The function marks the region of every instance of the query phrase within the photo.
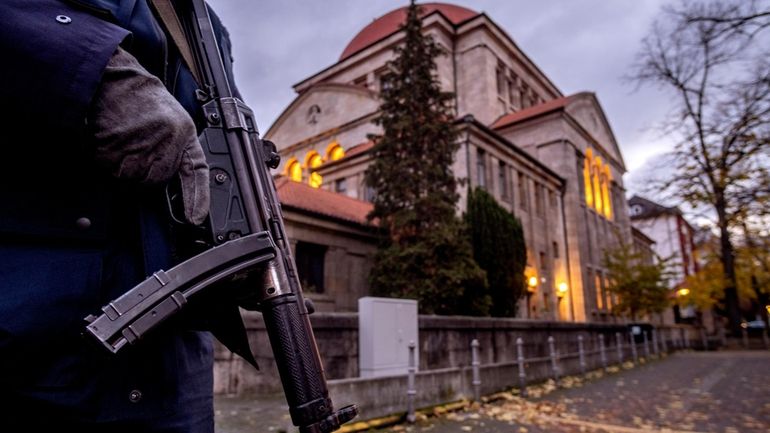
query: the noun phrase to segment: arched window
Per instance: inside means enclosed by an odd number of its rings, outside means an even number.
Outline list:
[[[314,151],[310,151],[307,155],[305,159],[305,166],[308,170],[310,174],[309,176],[308,183],[311,187],[318,188],[322,185],[322,177],[315,170],[323,164],[323,159],[318,152]]]
[[[290,158],[285,167],[284,174],[289,177],[292,181],[301,182],[302,180],[302,168],[299,162],[295,157]]]
[[[340,159],[345,156],[345,152],[342,146],[338,142],[334,141],[328,145],[326,150],[325,157],[325,161],[335,161]]]
[[[584,169],[583,169],[585,196],[587,206],[593,207],[593,196],[591,176],[591,163],[588,154],[584,160]]]
[[[613,218],[611,186],[612,177],[609,164],[605,164],[600,156],[594,156],[592,148],[587,148],[585,156],[583,172],[586,204],[593,209],[600,215],[610,220]]]
[[[602,185],[603,206],[604,216],[608,219],[612,219],[612,203],[610,197],[610,190],[609,192],[610,183],[612,179],[609,166],[605,164],[603,168]]]
[[[600,156],[596,156],[593,166],[592,175],[593,181],[594,203],[594,207],[600,215],[603,207],[602,195],[601,182],[601,171],[602,161]]]

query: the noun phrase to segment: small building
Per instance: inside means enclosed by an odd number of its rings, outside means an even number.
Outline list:
[[[664,206],[634,194],[628,201],[628,205],[632,226],[654,241],[654,250],[656,255],[663,259],[670,258],[670,271],[673,277],[670,282],[671,295],[676,296],[676,291],[681,288],[687,276],[691,275],[698,271],[698,265],[695,252],[695,231],[677,207]],[[672,310],[664,313],[662,320],[666,323],[677,323],[691,321],[696,318],[696,311],[693,307],[681,308],[674,306]]]

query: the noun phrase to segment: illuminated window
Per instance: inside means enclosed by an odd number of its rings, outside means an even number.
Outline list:
[[[307,155],[305,159],[305,166],[310,172],[308,183],[311,187],[316,188],[320,187],[322,183],[322,176],[314,170],[319,167],[323,164],[323,160],[321,156],[315,151],[310,151]]]
[[[325,157],[326,161],[335,161],[340,159],[345,156],[345,152],[342,146],[338,142],[334,141],[327,146]]]
[[[612,180],[610,171],[609,166],[605,165],[603,170],[604,172],[602,178],[603,183],[602,188],[603,203],[604,205],[603,210],[604,216],[608,219],[612,219],[612,209],[610,197],[609,186],[611,180]]]
[[[589,207],[593,207],[593,191],[591,177],[591,165],[592,153],[591,149],[587,149],[584,164],[583,174],[584,178],[585,193],[586,203]]]
[[[296,158],[292,158],[286,163],[284,174],[294,181],[298,182],[302,182],[302,168],[300,162]]]
[[[594,207],[600,214],[602,209],[603,204],[602,200],[601,175],[601,170],[602,162],[601,158],[597,156],[594,161],[592,175],[593,182],[594,200]]]
[[[598,270],[595,274],[595,288],[597,309],[602,310],[605,308],[605,301],[604,296],[603,283],[601,274]]]
[[[604,163],[600,156],[594,156],[593,152],[590,148],[586,150],[583,170],[584,184],[586,204],[598,213],[608,219],[612,219],[613,212],[610,187],[612,179],[609,165]]]

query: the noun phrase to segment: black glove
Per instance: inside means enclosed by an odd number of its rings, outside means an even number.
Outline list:
[[[94,133],[96,162],[117,178],[147,184],[159,184],[167,182],[175,175],[179,176],[181,185],[185,219],[191,224],[200,225],[208,215],[210,202],[209,189],[209,171],[193,121],[185,110],[167,90],[161,81],[144,69],[134,57],[119,47],[106,66],[100,87],[95,96],[89,117],[89,123]]]

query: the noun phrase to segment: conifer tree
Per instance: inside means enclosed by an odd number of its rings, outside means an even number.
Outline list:
[[[395,49],[396,58],[388,64],[390,73],[383,78],[381,111],[375,122],[383,128],[383,134],[373,137],[372,162],[365,173],[365,183],[375,190],[374,207],[369,217],[377,220],[386,235],[378,251],[370,277],[372,292],[378,295],[419,299],[421,312],[443,314],[486,314],[489,306],[485,274],[473,260],[471,247],[462,223],[456,214],[457,184],[451,166],[459,146],[453,124],[452,94],[442,91],[436,76],[435,58],[441,54],[441,49],[429,36],[423,35],[419,8],[412,0],[403,29],[405,41]]]
[[[486,271],[492,303],[490,312],[493,317],[511,317],[516,315],[518,301],[525,292],[525,277],[524,273],[527,258],[526,245],[521,223],[515,216],[498,204],[492,196],[482,189],[477,188],[469,194],[466,216],[466,222],[469,228],[475,261]]]

